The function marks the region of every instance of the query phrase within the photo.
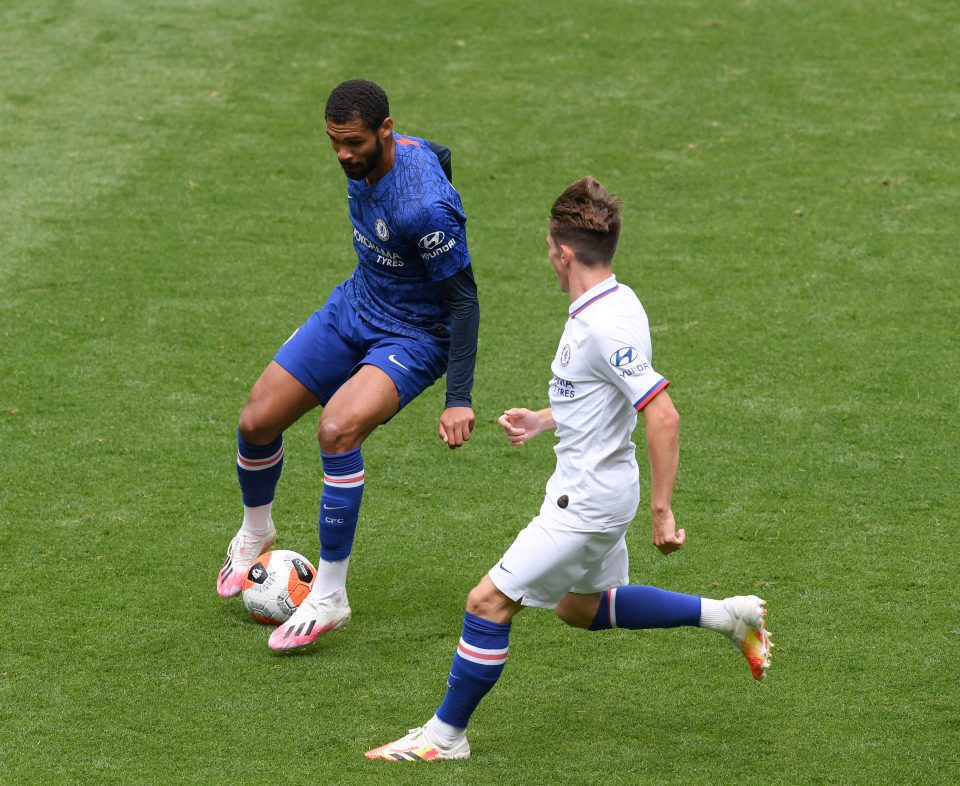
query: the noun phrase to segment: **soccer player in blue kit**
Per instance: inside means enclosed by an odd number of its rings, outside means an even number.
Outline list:
[[[459,195],[451,184],[449,150],[433,143],[395,132],[386,94],[377,84],[364,80],[348,80],[332,90],[325,107],[326,133],[347,178],[347,198],[358,265],[351,276],[333,290],[326,302],[281,347],[253,387],[237,428],[237,468],[245,515],[216,579],[221,597],[235,596],[254,559],[273,545],[276,535],[271,509],[284,458],[283,431],[310,410],[322,405],[318,436],[324,478],[319,517],[320,560],[314,587],[291,618],[270,635],[269,646],[277,651],[308,646],[322,634],[345,626],[352,617],[346,594],[346,577],[366,475],[360,446],[369,435],[446,372],[446,399],[437,434],[452,449],[469,440],[475,421],[471,397],[479,321],[479,305],[465,233],[465,217]]]
[[[629,584],[626,533],[640,502],[639,471],[631,435],[642,412],[650,467],[652,543],[665,555],[683,548],[687,534],[676,526],[671,504],[679,461],[679,416],[666,390],[670,383],[654,369],[647,316],[635,293],[612,274],[612,262],[621,229],[620,201],[589,176],[573,183],[553,204],[547,241],[548,255],[562,290],[570,295],[568,318],[551,367],[548,408],[537,410],[510,408],[498,420],[511,444],[519,446],[547,430],[556,430],[556,470],[548,481],[540,512],[468,595],[461,637],[454,653],[445,696],[432,718],[400,739],[366,752],[367,758],[394,761],[426,761],[469,758],[471,750],[465,733],[471,714],[500,677],[507,659],[512,618],[524,607],[551,608],[566,625],[593,631],[615,628],[641,629],[695,626],[717,631],[745,656],[754,679],[764,677],[770,662],[770,638],[765,626],[765,602],[753,594],[719,600],[667,591],[656,587]]]

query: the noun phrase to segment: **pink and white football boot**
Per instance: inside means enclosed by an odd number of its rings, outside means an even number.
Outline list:
[[[271,635],[267,645],[274,650],[287,650],[305,647],[311,644],[323,634],[345,627],[351,621],[351,612],[345,590],[339,589],[322,596],[314,590],[309,593],[287,622],[279,626]]]
[[[421,727],[412,730],[404,737],[393,742],[370,750],[365,753],[367,759],[382,759],[390,761],[426,761],[466,759],[470,757],[470,747],[465,736],[453,748],[444,748],[432,741],[425,727]]]
[[[217,591],[220,597],[227,598],[240,594],[243,580],[248,570],[256,558],[261,554],[269,550],[276,540],[276,529],[271,525],[270,530],[263,536],[256,535],[241,527],[229,544],[226,558],[222,565],[217,577]]]

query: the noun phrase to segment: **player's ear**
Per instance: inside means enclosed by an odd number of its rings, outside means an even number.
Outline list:
[[[381,138],[385,139],[392,136],[393,126],[393,122],[392,117],[387,116],[383,122],[380,127],[380,134]]]
[[[576,255],[574,250],[569,244],[560,244],[559,247],[561,254],[561,261],[565,263],[569,264],[571,260],[575,259]]]

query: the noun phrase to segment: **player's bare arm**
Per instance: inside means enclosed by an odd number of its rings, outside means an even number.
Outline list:
[[[512,446],[520,446],[544,431],[556,428],[556,423],[553,417],[552,411],[549,407],[538,411],[533,411],[523,408],[513,408],[504,412],[498,420]]]
[[[672,507],[672,497],[679,465],[679,415],[666,391],[661,391],[643,409],[646,431],[646,441],[651,470],[651,498],[652,540],[656,548],[666,555],[682,548],[685,542],[685,530],[677,529]]]

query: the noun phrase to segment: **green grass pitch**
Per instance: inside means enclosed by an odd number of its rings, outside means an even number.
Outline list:
[[[356,3],[230,0],[7,0],[0,5],[0,498],[0,784],[508,784],[955,783],[960,766],[960,493],[960,274],[957,206],[960,202],[960,11],[952,0],[813,0]],[[322,102],[336,82],[361,75],[385,85],[398,128],[451,146],[484,310],[475,394],[479,425],[470,446],[452,453],[434,436],[444,386],[434,387],[366,443],[369,478],[349,582],[355,622],[302,655],[278,657],[266,649],[267,630],[214,592],[214,575],[239,518],[233,432],[248,389],[276,348],[354,267],[342,176],[323,135]],[[625,231],[614,270],[638,292],[650,315],[656,358],[682,416],[682,464],[674,509],[689,538],[684,552],[664,559],[649,544],[649,515],[642,506],[630,538],[633,580],[712,597],[754,590],[767,597],[777,646],[769,681],[754,685],[742,660],[712,633],[695,630],[582,634],[535,610],[516,619],[505,676],[473,717],[471,761],[407,767],[365,761],[362,753],[428,718],[441,699],[467,592],[537,509],[553,460],[550,437],[510,450],[493,421],[506,406],[545,404],[549,363],[568,307],[545,258],[545,217],[555,195],[589,172],[626,200]],[[287,432],[287,459],[275,509],[282,545],[315,559],[319,464],[312,415]]]

